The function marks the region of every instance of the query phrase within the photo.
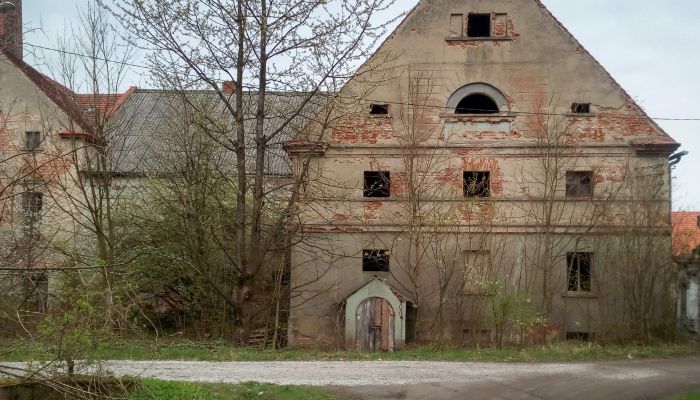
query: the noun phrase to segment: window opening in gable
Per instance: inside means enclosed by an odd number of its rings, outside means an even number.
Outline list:
[[[461,38],[464,34],[464,14],[450,14],[450,37],[457,38]]]
[[[363,250],[363,255],[362,266],[364,272],[385,272],[389,271],[389,252],[386,250]]]
[[[467,31],[467,37],[472,38],[487,38],[491,36],[491,14],[482,14],[471,13],[468,14]]]
[[[568,171],[566,174],[566,197],[592,197],[593,191],[593,171]]]
[[[371,104],[370,109],[370,115],[388,115],[389,113],[389,105],[387,104]]]
[[[571,112],[575,114],[590,114],[591,110],[591,104],[589,103],[573,103],[572,105]]]
[[[591,273],[592,253],[575,252],[567,254],[568,275],[568,292],[591,292]]]
[[[493,99],[483,94],[476,93],[467,96],[459,102],[455,110],[456,114],[492,114],[499,113],[498,106]]]
[[[371,198],[386,198],[390,197],[390,171],[364,171],[364,197]]]
[[[41,133],[36,131],[26,131],[25,134],[25,149],[30,151],[39,149],[41,142]]]
[[[472,197],[478,197],[483,198],[490,197],[490,171],[465,171],[463,174],[463,182],[464,196],[469,198]]]

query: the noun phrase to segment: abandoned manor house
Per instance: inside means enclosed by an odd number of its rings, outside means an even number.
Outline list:
[[[264,174],[271,188],[302,182],[292,195],[265,198],[266,205],[298,197],[280,248],[269,260],[284,267],[285,299],[278,303],[289,346],[343,346],[368,351],[394,351],[410,343],[441,342],[461,344],[529,344],[560,340],[607,340],[656,334],[676,325],[671,229],[671,171],[669,160],[680,145],[661,129],[539,0],[421,0],[339,91],[319,94],[290,126],[271,116],[264,129],[283,130],[278,141],[270,144]],[[80,95],[50,79],[23,61],[21,0],[12,0],[18,10],[0,16],[0,149],[3,153],[3,188],[19,193],[3,203],[3,238],[24,241],[78,242],[82,234],[76,206],[55,193],[76,193],[75,183],[88,176],[80,163],[91,157],[50,157],[90,146],[96,115],[113,117],[113,132],[122,147],[109,172],[120,187],[138,186],[147,175],[168,174],[149,170],[149,162],[166,151],[159,147],[179,128],[178,91],[131,88],[123,94]],[[57,259],[49,252],[21,256],[0,254],[6,264],[46,266]],[[265,100],[297,109],[305,93],[273,93]],[[40,235],[18,229],[19,209],[32,224],[42,222]],[[218,111],[219,93],[205,90],[194,93]],[[51,276],[38,273],[31,276],[32,284],[48,292]],[[10,171],[31,171],[10,185]],[[225,94],[241,93],[235,82],[226,82]],[[223,166],[236,160],[212,156]],[[245,92],[244,101],[255,102],[254,93]],[[254,106],[245,120],[255,121]],[[252,136],[246,148],[256,146]]]
[[[670,218],[671,205],[669,156],[680,146],[653,121],[538,0],[451,1],[422,0],[340,92],[335,125],[286,144],[286,149],[297,165],[310,158],[308,183],[301,207],[301,240],[292,250],[290,345],[328,344],[340,339],[353,349],[396,350],[411,341],[438,340],[466,342],[530,340],[528,332],[544,332],[545,339],[583,339],[624,337],[630,329],[655,329],[654,325],[673,316],[671,261]],[[547,323],[529,313],[533,308]]]

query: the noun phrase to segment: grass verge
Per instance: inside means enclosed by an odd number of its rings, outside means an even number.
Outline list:
[[[329,400],[338,398],[335,394],[321,389],[299,386],[283,386],[251,382],[240,384],[213,384],[167,381],[149,379],[142,380],[139,388],[131,392],[128,398],[130,400],[154,400],[158,399],[181,400],[222,400],[226,399],[249,400]]]
[[[696,392],[681,395],[675,396],[669,399],[670,400],[700,400],[700,391]]]
[[[650,345],[620,345],[567,342],[545,346],[498,349],[491,348],[435,347],[428,346],[410,348],[392,353],[363,353],[339,350],[309,349],[262,350],[229,346],[221,343],[172,342],[166,343],[124,341],[101,344],[93,358],[105,360],[181,360],[204,361],[305,361],[314,360],[345,361],[359,360],[434,361],[525,362],[590,361],[682,357],[700,354],[700,347],[696,344],[673,343]],[[0,361],[20,361],[33,360],[43,358],[29,345],[14,347],[10,344],[0,345]]]

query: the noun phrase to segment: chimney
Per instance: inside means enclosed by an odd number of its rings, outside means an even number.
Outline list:
[[[22,0],[0,0],[0,50],[14,54],[18,58],[23,59],[23,34],[22,11]]]
[[[237,83],[234,81],[224,81],[222,89],[223,93],[228,94],[233,94],[237,89]]]

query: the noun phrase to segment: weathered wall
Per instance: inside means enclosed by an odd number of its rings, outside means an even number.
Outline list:
[[[602,324],[622,319],[621,311],[601,311],[606,304],[615,304],[612,285],[598,285],[599,292],[574,297],[566,293],[566,252],[584,249],[610,255],[612,251],[599,246],[630,241],[632,236],[652,237],[664,262],[670,260],[669,219],[670,208],[669,171],[664,151],[640,156],[634,143],[674,143],[641,110],[598,63],[535,1],[423,0],[341,92],[332,128],[310,135],[330,145],[324,155],[311,160],[311,176],[301,214],[305,243],[297,246],[293,256],[292,287],[304,287],[291,296],[290,343],[329,342],[337,331],[336,306],[372,274],[361,270],[362,249],[391,249],[391,264],[387,279],[399,289],[422,292],[418,318],[435,319],[442,271],[421,273],[416,279],[416,259],[409,246],[411,231],[430,236],[446,245],[421,259],[420,264],[452,251],[456,276],[463,273],[462,250],[488,250],[494,258],[492,276],[517,291],[542,299],[543,280],[550,281],[547,297],[551,298],[551,318],[559,334],[584,331],[603,332]],[[485,83],[501,92],[504,100],[497,115],[456,115],[447,105],[454,102],[453,94],[470,83]],[[486,41],[449,38],[451,13],[507,13],[507,20],[494,14],[495,38]],[[490,199],[464,199],[462,189],[462,171],[491,171]],[[593,171],[594,197],[581,199],[566,198],[564,174],[568,171]],[[363,199],[363,171],[391,171],[391,198]],[[613,256],[599,256],[594,265],[595,279],[606,282],[609,270],[616,267]],[[540,257],[544,245],[555,248],[545,279]],[[389,103],[388,116],[368,116],[370,103]],[[454,319],[461,330],[471,318],[458,310],[449,310],[445,319]],[[591,114],[571,114],[571,103],[591,103]],[[449,301],[462,305],[470,299],[460,297]],[[628,252],[640,251],[628,245]]]

